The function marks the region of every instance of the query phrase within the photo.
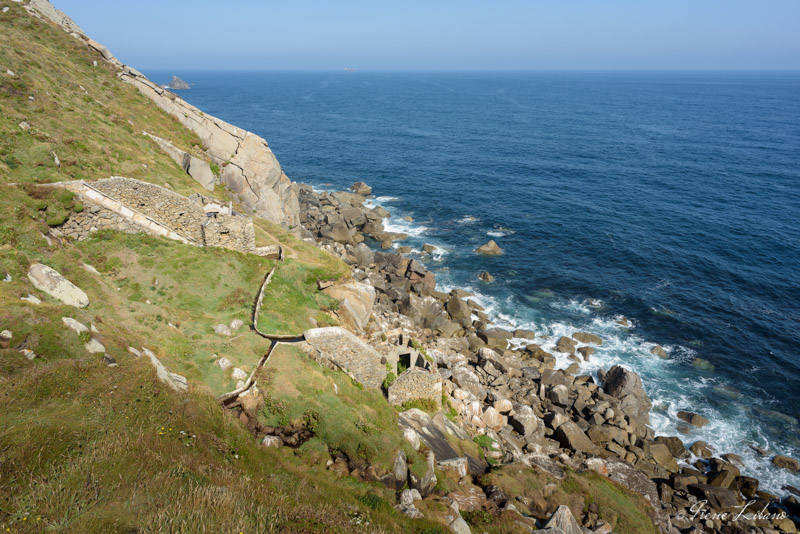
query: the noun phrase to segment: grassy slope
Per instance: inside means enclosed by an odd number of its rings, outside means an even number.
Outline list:
[[[295,347],[280,345],[272,355],[266,367],[267,379],[260,382],[268,400],[259,417],[263,424],[273,426],[301,420],[310,409],[320,415],[315,437],[302,446],[310,450],[337,450],[345,453],[351,458],[359,457],[386,470],[390,468],[397,450],[404,448],[407,456],[419,461],[420,467],[424,467],[424,458],[414,451],[396,430],[397,424],[396,411],[384,400],[381,391],[363,389],[357,385],[345,374],[324,369],[307,357]]]
[[[0,0],[0,8],[8,6],[11,11],[0,15],[0,181],[43,183],[74,179],[95,179],[118,174],[163,185],[167,183],[183,194],[204,190],[188,176],[152,141],[141,134],[146,131],[170,140],[189,152],[200,143],[198,138],[156,107],[135,88],[119,81],[114,70],[103,61],[100,55],[53,25],[34,20],[20,5],[9,0]],[[57,154],[61,162],[60,170],[56,168],[52,152]],[[18,124],[24,120],[32,128],[24,132]],[[6,76],[6,69],[13,71],[16,77]]]
[[[227,375],[211,364],[211,353],[222,354],[246,369],[266,350],[267,342],[247,330],[232,338],[220,337],[211,331],[214,324],[248,316],[255,292],[272,261],[221,249],[201,249],[160,238],[103,232],[84,242],[49,247],[39,233],[48,231],[39,203],[18,187],[0,186],[0,277],[8,271],[13,281],[0,283],[0,328],[13,331],[11,342],[0,348],[0,398],[5,399],[0,419],[0,528],[20,532],[50,528],[72,532],[117,532],[135,528],[151,531],[195,532],[202,530],[226,532],[307,531],[354,531],[354,517],[371,523],[363,530],[412,531],[432,526],[406,519],[391,508],[392,492],[348,478],[337,479],[325,469],[325,448],[308,446],[300,452],[264,450],[231,414],[222,411],[211,396],[233,385]],[[381,403],[380,451],[388,457],[402,441],[396,422],[385,415],[392,410],[378,395],[358,390],[343,374],[327,373],[326,378],[341,383],[341,396],[326,405],[332,411],[321,410],[326,425],[334,421],[330,415],[351,412],[365,403]],[[32,288],[24,275],[33,261],[52,265],[89,294],[90,307],[80,310],[62,304]],[[156,381],[150,364],[127,353],[127,345],[151,347],[170,370],[186,374],[193,386],[188,397],[174,393]],[[100,340],[120,365],[113,369],[85,351],[77,335],[62,324],[64,315],[98,326]],[[330,257],[309,255],[309,267],[332,269],[329,274],[342,270]],[[44,301],[36,307],[18,299],[31,291]],[[21,346],[33,349],[40,357],[30,363],[18,351]],[[84,261],[101,271],[100,277],[81,268]],[[303,250],[300,244],[287,239],[286,250]]]
[[[260,331],[275,334],[298,334],[315,325],[308,319],[312,317],[318,326],[336,325],[335,321],[328,312],[337,307],[338,302],[317,290],[316,283],[317,279],[335,279],[344,280],[350,277],[350,270],[344,263],[315,247],[296,238],[284,229],[265,220],[255,220],[257,245],[260,246],[279,241],[284,248],[286,260],[278,265],[264,299],[261,316],[257,319]]]
[[[658,534],[649,517],[652,508],[641,496],[593,472],[579,473],[569,472],[561,482],[545,472],[522,465],[513,464],[503,466],[484,476],[482,483],[486,485],[496,485],[508,494],[526,497],[532,505],[529,511],[522,502],[514,503],[520,511],[534,513],[536,505],[552,514],[559,505],[568,505],[575,517],[580,517],[590,504],[595,503],[599,506],[599,517],[612,525],[614,532],[621,534]],[[474,514],[468,518],[475,527],[484,527],[481,514]],[[554,484],[555,488],[547,491],[543,488],[549,484]],[[488,532],[492,532],[491,526],[487,525]]]

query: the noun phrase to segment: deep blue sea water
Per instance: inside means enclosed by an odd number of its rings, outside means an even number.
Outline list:
[[[527,327],[551,337],[546,349],[561,335],[584,329],[600,334],[606,341],[584,366],[589,373],[619,362],[638,370],[654,403],[653,425],[659,433],[678,435],[677,411],[687,409],[706,415],[712,422],[683,436],[687,444],[702,438],[719,451],[744,455],[749,473],[775,492],[788,483],[800,488],[800,477],[773,467],[747,447],[751,443],[800,459],[800,95],[800,73],[236,73],[179,72],[194,87],[180,95],[203,110],[266,137],[289,177],[322,188],[343,189],[360,179],[372,185],[380,203],[393,213],[392,226],[412,234],[408,242],[418,251],[426,241],[442,248],[435,258],[420,257],[436,273],[441,287],[472,287],[500,324]],[[500,257],[479,257],[471,251],[493,237],[506,252]],[[656,343],[666,347],[670,359],[662,360],[648,352]],[[481,283],[475,275],[485,269],[497,278],[493,284]],[[166,83],[173,73],[150,73],[155,82]],[[615,323],[622,315],[632,320],[630,329]]]

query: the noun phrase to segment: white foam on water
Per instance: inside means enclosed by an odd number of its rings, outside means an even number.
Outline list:
[[[596,349],[587,362],[580,358],[578,374],[590,374],[596,379],[599,369],[607,370],[617,364],[641,374],[645,389],[652,402],[651,425],[657,435],[679,436],[687,446],[699,440],[705,441],[713,448],[715,456],[727,453],[739,454],[744,460],[743,474],[757,478],[763,489],[780,495],[785,494],[784,485],[800,486],[800,474],[773,467],[769,457],[763,459],[748,446],[752,443],[770,449],[774,453],[798,457],[800,450],[781,449],[768,438],[757,418],[767,410],[765,406],[757,415],[735,404],[742,395],[717,375],[693,368],[690,364],[698,355],[694,349],[680,345],[664,345],[669,359],[663,359],[649,352],[657,344],[639,336],[629,328],[616,323],[621,317],[594,315],[595,310],[584,301],[568,300],[556,304],[554,308],[588,316],[584,325],[561,321],[535,320],[536,310],[520,305],[511,296],[499,307],[497,299],[476,293],[474,300],[486,308],[486,313],[500,326],[512,330],[520,328],[536,331],[535,340],[516,338],[511,339],[511,347],[523,347],[534,342],[556,358],[556,369],[565,369],[575,362],[568,355],[556,352],[554,347],[561,336],[571,337],[575,332],[588,331],[598,335],[604,340],[602,345],[578,343],[577,347],[588,346]],[[702,428],[691,427],[677,418],[678,411],[694,411],[709,419],[709,424]],[[776,424],[785,424],[790,432],[797,433],[786,416],[777,413],[771,416]]]
[[[503,237],[514,234],[516,232],[508,228],[497,228],[486,232],[486,234],[492,237]]]
[[[387,219],[384,219],[384,228],[386,232],[403,233],[409,236],[418,237],[424,234],[428,229],[423,226],[416,225],[399,217],[393,216]]]
[[[453,277],[465,274],[445,268],[437,271],[438,289],[444,293],[456,288],[467,290],[475,295],[467,298],[480,305],[497,326],[511,330],[526,329],[536,332],[535,340],[516,338],[511,339],[511,347],[523,347],[534,342],[556,358],[556,368],[564,369],[575,363],[569,356],[555,351],[555,345],[561,336],[571,337],[577,331],[589,331],[603,338],[603,345],[588,345],[596,350],[586,362],[580,357],[578,374],[590,374],[596,379],[599,369],[608,370],[614,365],[621,365],[640,374],[646,391],[652,402],[651,425],[657,435],[679,436],[687,446],[698,440],[704,441],[713,447],[716,456],[726,453],[738,454],[745,460],[742,474],[758,478],[762,489],[784,495],[783,485],[800,486],[800,475],[774,467],[768,458],[762,458],[748,446],[753,443],[779,454],[800,457],[800,444],[793,450],[782,448],[768,437],[760,418],[770,417],[767,405],[756,414],[748,407],[759,402],[742,398],[743,394],[717,375],[693,367],[691,363],[698,355],[691,347],[680,345],[663,345],[669,359],[662,359],[649,352],[657,344],[636,334],[637,319],[628,317],[628,327],[617,323],[624,317],[602,314],[606,303],[597,299],[559,299],[550,294],[527,302],[512,295],[504,299],[483,293],[477,285],[456,281]],[[402,219],[402,213],[395,213],[383,223],[387,231],[405,233],[413,239],[424,235],[428,228]],[[690,427],[677,418],[677,411],[696,411],[711,421],[703,428]],[[457,249],[434,242],[436,249],[430,259],[437,263]],[[574,321],[547,319],[548,309],[576,317]],[[380,196],[367,202],[377,204],[398,201],[398,197]],[[461,225],[478,222],[478,218],[468,215],[458,220]],[[495,229],[486,233],[497,238],[506,229]],[[414,243],[413,253],[423,257],[420,244]],[[797,434],[797,428],[786,428],[793,435]],[[656,313],[670,313],[663,310],[652,310]],[[773,424],[788,424],[780,419]]]

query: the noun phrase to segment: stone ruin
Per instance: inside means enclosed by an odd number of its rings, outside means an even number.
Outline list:
[[[401,336],[390,360],[397,362],[398,368],[400,365],[407,367],[394,381],[388,388],[388,402],[393,405],[400,405],[413,400],[430,400],[435,402],[437,407],[441,408],[443,382],[442,377],[438,372],[434,362],[412,346],[412,339],[407,336]]]
[[[198,246],[213,246],[262,255],[271,255],[274,247],[256,247],[254,226],[251,218],[235,212],[230,205],[226,206],[211,198],[196,194],[186,197],[154,184],[122,177],[113,177],[90,182],[79,181],[57,184],[75,193],[86,208],[81,213],[73,213],[59,230],[66,237],[81,240],[102,229],[112,229],[131,233],[140,232],[167,237]]]

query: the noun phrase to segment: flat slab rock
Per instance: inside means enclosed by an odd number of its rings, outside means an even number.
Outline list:
[[[360,383],[366,387],[380,389],[387,373],[385,363],[381,363],[382,356],[369,345],[350,332],[340,327],[327,327],[307,330],[304,334],[305,340],[325,358],[348,372]]]
[[[28,273],[28,277],[32,284],[38,289],[59,300],[65,304],[80,308],[86,308],[89,304],[89,299],[85,292],[69,281],[54,269],[45,265],[37,263],[31,266]]]
[[[469,436],[461,428],[439,414],[433,417],[416,408],[399,413],[398,422],[401,428],[414,430],[421,440],[434,454],[436,460],[440,462],[455,459],[463,458],[453,447],[447,437],[448,433],[458,439],[469,440]],[[474,475],[484,474],[488,469],[488,465],[482,460],[466,456],[469,467],[469,472]]]

